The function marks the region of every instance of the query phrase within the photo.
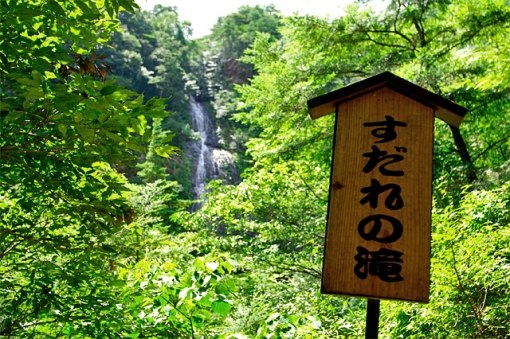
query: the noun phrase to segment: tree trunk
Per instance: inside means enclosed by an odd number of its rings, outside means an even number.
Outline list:
[[[470,183],[473,183],[477,178],[476,172],[472,161],[467,149],[466,145],[462,136],[459,129],[450,125],[450,128],[452,132],[457,149],[460,155],[462,161],[466,167],[467,171],[467,177]]]

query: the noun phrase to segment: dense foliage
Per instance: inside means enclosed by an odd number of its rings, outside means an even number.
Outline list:
[[[101,52],[108,56],[104,59],[114,71],[117,82],[136,92],[144,94],[146,100],[154,97],[167,98],[165,102],[167,110],[173,113],[161,121],[161,126],[166,131],[178,131],[169,144],[180,149],[171,161],[157,158],[156,162],[163,163],[163,178],[178,181],[183,188],[180,195],[185,198],[192,198],[187,193],[192,185],[190,181],[191,163],[189,158],[183,156],[187,142],[193,138],[193,133],[190,127],[189,110],[189,102],[186,91],[193,89],[195,81],[190,76],[189,55],[193,49],[194,44],[189,38],[191,27],[186,23],[180,22],[174,7],[165,7],[157,4],[153,11],[119,12],[120,30],[113,33],[108,45],[102,45]],[[130,181],[139,183],[145,180],[133,168],[122,168]],[[138,160],[140,166],[144,166],[142,161]]]
[[[279,12],[272,6],[258,7],[241,6],[237,12],[218,19],[217,23],[213,26],[211,34],[199,40],[201,54],[194,56],[195,64],[199,66],[192,68],[193,73],[197,75],[201,96],[205,101],[209,103],[214,113],[215,121],[218,128],[218,136],[220,145],[225,149],[234,153],[237,159],[237,165],[241,170],[248,166],[245,143],[251,137],[256,135],[258,131],[244,126],[232,119],[240,96],[234,89],[234,84],[246,84],[255,73],[253,64],[249,62],[244,62],[240,59],[244,52],[255,40],[258,34],[267,33],[270,40],[275,41],[280,38],[281,17]]]
[[[209,262],[200,257],[192,267],[193,257],[179,257],[182,268],[178,272],[169,256],[159,257],[148,253],[151,243],[165,241],[165,231],[158,231],[158,210],[175,202],[175,184],[156,182],[151,190],[132,187],[110,165],[125,166],[143,151],[153,132],[146,120],[167,117],[165,99],[153,98],[145,102],[142,95],[117,85],[111,76],[112,66],[106,62],[106,55],[96,52],[96,47],[108,42],[111,33],[118,29],[117,13],[124,9],[133,12],[136,5],[130,1],[34,1],[25,2],[9,1],[1,3],[1,38],[0,193],[0,305],[0,335],[7,338],[22,337],[42,338],[51,337],[95,338],[138,337],[142,331],[149,337],[156,326],[153,319],[159,310],[166,316],[157,333],[178,333],[178,338],[193,333],[192,321],[200,322],[206,317],[201,314],[210,308],[223,315],[226,305],[214,290],[221,278],[218,274],[231,270],[227,259],[211,258]],[[176,149],[166,144],[169,138],[162,138],[148,148],[162,157],[169,157]],[[196,295],[198,287],[203,303],[195,307],[184,303]],[[149,299],[155,311],[148,317],[140,316]],[[140,198],[141,193],[158,195],[147,202]],[[154,288],[151,279],[155,276],[162,281]],[[141,203],[130,202],[136,196]]]
[[[219,19],[210,36],[191,41],[189,24],[180,22],[175,7],[156,6],[152,12],[140,11],[132,0],[0,1],[0,98],[0,336],[11,338],[363,338],[366,301],[359,299],[319,294],[329,183],[334,119],[332,115],[313,121],[308,116],[306,100],[383,71],[390,71],[470,109],[459,131],[437,120],[435,130],[430,304],[382,301],[380,338],[510,338],[510,85],[509,59],[510,7],[504,0],[390,0],[383,11],[370,10],[371,1],[361,0],[349,7],[344,16],[330,19],[307,16],[284,17],[273,7],[241,7],[238,12]],[[184,150],[188,141],[198,137],[190,130],[188,93],[198,94],[215,114],[223,147],[237,152],[247,148],[242,182],[236,186],[213,181],[201,210],[187,212],[191,162]]]
[[[238,262],[246,269],[244,305],[250,305],[250,313],[232,313],[233,324],[247,324],[241,330],[256,337],[252,320],[257,324],[270,312],[279,312],[266,320],[275,337],[305,337],[311,335],[327,338],[359,337],[363,335],[364,306],[358,300],[322,296],[318,294],[322,254],[333,131],[333,116],[312,121],[308,116],[306,100],[366,77],[389,70],[434,92],[467,107],[470,111],[460,131],[437,120],[435,131],[433,244],[431,300],[428,305],[388,302],[382,304],[381,337],[402,338],[504,338],[509,335],[508,312],[509,271],[510,267],[508,242],[509,112],[508,82],[493,74],[504,72],[508,76],[506,49],[509,33],[510,8],[501,1],[391,1],[385,11],[375,13],[362,3],[350,7],[344,17],[326,20],[310,16],[286,18],[280,41],[273,42],[264,34],[259,35],[243,61],[253,63],[258,74],[246,85],[236,87],[241,94],[239,113],[233,118],[261,131],[258,137],[248,140],[248,150],[254,160],[253,168],[244,172],[244,181],[237,187],[214,186],[203,209],[189,218],[196,229],[204,224],[216,225],[217,241],[231,253],[238,253]],[[307,317],[312,317],[321,325],[303,328]],[[261,286],[270,296],[261,294]]]
[[[278,12],[272,7],[241,7],[238,12],[219,19],[211,35],[198,40],[190,40],[191,27],[188,23],[179,21],[175,7],[166,7],[157,4],[152,11],[140,11],[135,13],[121,12],[119,16],[122,30],[114,33],[108,46],[101,47],[101,52],[106,54],[106,61],[115,71],[117,82],[139,93],[144,93],[146,98],[158,97],[167,98],[167,109],[173,113],[162,121],[162,128],[167,131],[176,131],[171,144],[182,150],[170,161],[164,161],[166,178],[179,182],[183,189],[179,193],[180,197],[191,199],[191,184],[192,160],[187,149],[198,137],[191,128],[189,96],[196,96],[198,100],[207,103],[214,113],[214,117],[218,130],[218,146],[235,153],[238,167],[246,167],[245,150],[244,144],[248,137],[247,128],[230,119],[235,111],[237,94],[233,89],[234,83],[245,83],[253,74],[253,65],[238,61],[245,49],[254,42],[257,33],[266,32],[275,38],[280,37],[277,29],[280,25]],[[124,168],[129,180],[135,182],[142,181],[136,171]]]

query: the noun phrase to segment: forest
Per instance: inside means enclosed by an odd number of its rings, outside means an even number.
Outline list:
[[[375,0],[355,0],[341,17],[285,16],[274,6],[244,6],[217,21],[209,35],[193,40],[191,23],[180,20],[177,7],[157,5],[150,11],[143,11],[133,0],[1,0],[0,11],[0,338],[215,338],[219,339],[304,338],[364,338],[367,299],[320,293],[335,119],[334,113],[313,121],[309,115],[307,100],[387,71],[469,109],[459,129],[436,119],[434,129],[430,300],[427,304],[382,299],[379,338],[510,339],[510,3],[506,0],[388,0],[384,9],[373,10]],[[194,108],[201,113],[208,130],[202,134]],[[198,183],[198,167],[203,165],[205,173]]]

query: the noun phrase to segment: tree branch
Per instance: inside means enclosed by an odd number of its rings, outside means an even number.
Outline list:
[[[403,45],[393,44],[381,42],[376,40],[371,37],[369,33],[389,33],[398,34],[397,32],[380,30],[382,31],[375,30],[371,30],[373,31],[366,31],[364,32],[367,38],[360,40],[366,41],[370,41],[376,44],[381,46],[388,47],[397,48],[405,50],[414,51],[414,49],[412,48],[407,47]]]
[[[415,50],[415,45],[413,41],[405,35],[399,31],[397,29],[397,24],[398,18],[400,14],[400,8],[402,5],[399,0],[399,5],[397,10],[395,16],[393,24],[394,31],[389,33],[393,33],[397,34],[403,38],[408,41],[408,43],[412,46],[412,50]]]
[[[475,317],[478,328],[479,333],[481,334],[484,332],[482,323],[481,322],[479,315],[479,311],[477,309],[474,305],[471,299],[467,293],[462,283],[461,278],[456,266],[457,266],[455,254],[453,244],[451,243],[452,256],[453,260],[453,268],[455,272],[458,281],[458,285],[460,290],[464,295],[473,312],[474,317]]]
[[[507,140],[510,139],[510,133],[507,133],[503,138],[491,144],[483,151],[474,158],[473,161],[474,162],[491,149],[496,146],[502,142]]]
[[[276,267],[282,270],[290,270],[296,272],[305,274],[316,278],[320,278],[322,276],[322,272],[315,269],[306,267],[299,264],[292,264],[298,268],[295,268],[290,265],[283,263],[278,264],[262,258],[259,259],[273,267]],[[285,267],[280,266],[285,264]]]
[[[54,245],[44,242],[47,241],[52,241],[52,239],[48,238],[42,238],[38,239],[30,236],[28,236],[3,229],[0,229],[0,233],[10,235],[20,239],[23,239],[23,241],[27,241],[33,243],[38,244],[42,246],[60,250],[67,251],[88,251],[93,247],[90,245],[87,247],[66,247],[58,245]]]
[[[307,188],[312,194],[314,196],[320,201],[324,202],[328,202],[328,200],[326,199],[320,198],[315,192],[308,184],[305,180],[301,175],[299,172],[298,175],[303,182],[304,184]]]

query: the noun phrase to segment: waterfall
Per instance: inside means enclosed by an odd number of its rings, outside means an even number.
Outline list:
[[[200,139],[198,142],[198,156],[192,177],[192,192],[193,190],[192,198],[196,200],[200,199],[203,193],[205,193],[205,188],[207,177],[206,163],[209,159],[211,154],[211,149],[208,144],[209,136],[213,133],[214,128],[206,108],[201,103],[197,102],[193,96],[190,96],[190,111],[192,127],[195,131],[199,133]],[[200,206],[200,204],[195,204],[192,209],[197,210]]]
[[[190,145],[188,152],[190,156],[194,158],[193,164],[191,181],[192,187],[192,196],[193,200],[200,200],[205,192],[205,186],[209,180],[222,179],[228,183],[237,183],[240,179],[238,169],[236,168],[232,154],[225,150],[219,148],[215,127],[211,119],[210,114],[202,103],[196,101],[196,99],[190,94],[190,105],[191,125],[192,129],[199,133],[200,140]],[[191,207],[192,211],[196,211],[201,207],[201,203],[196,203]]]

